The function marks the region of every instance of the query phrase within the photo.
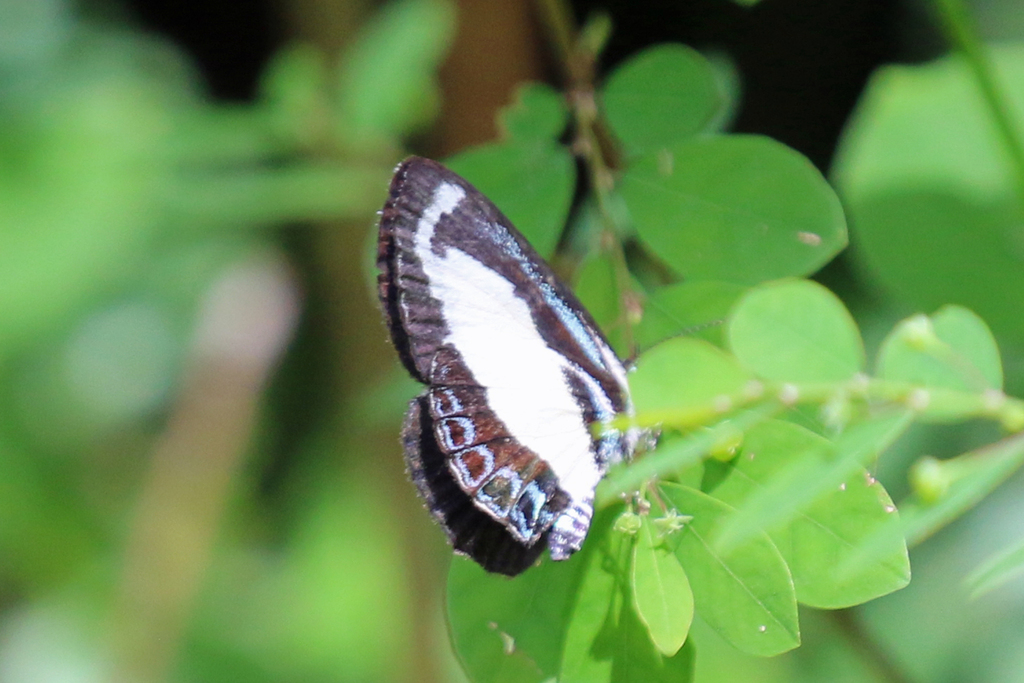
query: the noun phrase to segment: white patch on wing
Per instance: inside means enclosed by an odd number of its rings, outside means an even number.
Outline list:
[[[558,478],[560,486],[576,501],[590,500],[601,476],[591,451],[591,437],[576,401],[564,379],[565,359],[546,344],[536,329],[528,305],[515,295],[512,283],[453,245],[448,245],[442,257],[430,248],[434,229],[441,216],[452,211],[465,196],[465,190],[455,185],[446,183],[439,186],[417,226],[415,249],[430,283],[431,294],[442,303],[443,314],[449,330],[446,340],[457,348],[476,380],[486,388],[490,406],[517,440],[545,460]]]
[[[416,249],[419,254],[424,246],[428,254],[430,250],[430,245],[435,227],[442,215],[452,212],[455,208],[465,197],[465,190],[456,184],[442,183],[435,191],[431,204],[425,209],[417,225],[416,240]]]

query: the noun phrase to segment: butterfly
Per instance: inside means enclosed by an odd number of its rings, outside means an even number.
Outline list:
[[[614,430],[609,424],[620,414],[633,415],[625,368],[585,308],[494,204],[465,180],[434,161],[413,156],[397,166],[379,222],[378,293],[394,347],[407,371],[427,388],[408,405],[401,436],[409,474],[431,513],[443,528],[456,552],[469,556],[487,570],[513,576],[532,566],[546,547],[553,560],[565,560],[582,546],[593,518],[595,487],[611,465],[631,457],[640,436],[636,429]],[[591,429],[596,422],[609,427]]]

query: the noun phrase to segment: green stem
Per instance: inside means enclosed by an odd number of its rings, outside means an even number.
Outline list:
[[[976,26],[963,0],[933,0],[947,38],[951,45],[961,53],[972,72],[1005,148],[1010,157],[1015,179],[1015,189],[1020,210],[1024,212],[1024,139],[1014,120],[1009,103],[997,81],[992,64],[979,37]]]

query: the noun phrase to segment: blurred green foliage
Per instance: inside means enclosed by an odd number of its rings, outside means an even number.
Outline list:
[[[304,45],[283,50],[267,67],[258,100],[244,107],[210,103],[187,58],[173,46],[126,26],[83,21],[62,1],[0,2],[0,435],[0,593],[5,610],[0,635],[0,677],[8,681],[89,680],[386,680],[409,676],[411,658],[392,655],[396,643],[411,643],[409,578],[389,504],[353,477],[337,475],[302,491],[285,539],[267,535],[273,518],[260,508],[245,463],[260,391],[294,322],[287,314],[297,286],[286,273],[275,228],[294,221],[350,220],[361,234],[368,231],[405,137],[431,121],[438,97],[433,77],[454,29],[454,8],[441,0],[408,0],[381,11],[337,62]],[[304,448],[322,460],[339,446],[325,437]]]

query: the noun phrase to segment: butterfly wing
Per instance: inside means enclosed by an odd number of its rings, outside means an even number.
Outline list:
[[[592,516],[593,490],[607,466],[629,448],[629,435],[592,436],[588,425],[630,410],[624,368],[584,308],[494,205],[464,180],[433,161],[413,157],[398,167],[382,214],[378,257],[379,293],[396,349],[409,372],[429,389],[411,404],[404,434],[406,455],[415,483],[455,546],[494,572],[517,573],[530,564],[546,543],[555,559],[565,559],[582,544]]]

